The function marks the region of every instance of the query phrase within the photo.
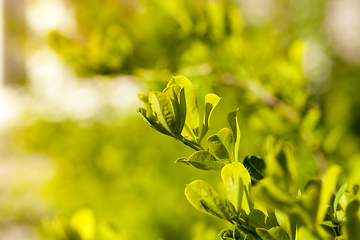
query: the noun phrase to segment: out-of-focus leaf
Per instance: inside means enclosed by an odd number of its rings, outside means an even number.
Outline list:
[[[358,193],[359,189],[360,188],[358,184],[356,184],[353,186],[352,193],[355,195]]]
[[[268,136],[266,140],[265,141],[267,154],[265,160],[264,158],[267,167],[266,170],[266,174],[269,176],[273,176],[284,177],[284,173],[285,174],[282,167],[277,159],[277,154],[279,150],[277,148],[278,145],[275,144],[275,140],[272,136]]]
[[[268,230],[263,228],[257,228],[256,231],[259,236],[264,240],[290,240],[289,236],[288,235],[284,229],[280,227],[274,227]]]
[[[148,99],[149,95],[147,94],[137,94],[139,100],[143,102],[144,103],[149,103]]]
[[[286,173],[287,180],[288,180],[290,184],[289,185],[296,181],[297,175],[297,171],[292,149],[289,144],[285,143],[284,142],[282,149],[283,153],[284,151],[285,159],[286,163],[282,163],[282,168],[283,168],[285,173]]]
[[[228,164],[223,168],[221,172],[221,176],[225,186],[226,195],[229,200],[235,207],[236,211],[240,211],[241,208],[247,213],[249,213],[251,208],[251,203],[248,197],[250,191],[250,187],[251,181],[250,176],[248,172],[242,163],[236,162],[231,163],[233,164]]]
[[[214,109],[217,105],[221,98],[214,94],[207,94],[205,97],[205,108],[204,117],[201,134],[200,136],[200,140],[203,139],[203,138],[206,134],[207,133],[210,126],[210,118],[212,113]]]
[[[275,213],[276,219],[280,226],[281,227],[285,230],[290,238],[290,240],[295,240],[296,228],[295,219],[292,217],[276,209],[275,208]]]
[[[360,205],[359,200],[355,199],[349,203],[346,208],[346,220],[347,218],[346,225],[346,229],[347,239],[360,239],[360,228],[359,210]]]
[[[265,164],[264,160],[255,156],[247,156],[244,160],[243,164],[244,164],[250,175],[253,183],[258,181],[264,178],[265,174]]]
[[[319,211],[320,194],[322,185],[320,179],[319,181],[311,180],[313,181],[309,181],[305,187],[305,191],[303,195],[299,198],[299,204],[301,207],[297,213],[301,219],[303,225],[304,223],[307,227],[312,228],[316,223],[317,218],[317,214]]]
[[[320,240],[320,239],[314,236],[309,229],[303,226],[301,227],[300,227],[298,231],[297,238],[296,240]]]
[[[90,209],[82,208],[83,209],[78,209],[72,216],[70,220],[70,225],[75,229],[76,229],[79,234],[83,240],[93,239],[95,235],[96,220],[94,214]]]
[[[223,230],[219,233],[219,237],[223,240],[233,240],[233,231],[230,229],[225,229]]]
[[[198,210],[209,214],[226,220],[231,221],[229,213],[231,210],[225,200],[221,198],[215,190],[207,183],[202,180],[197,180],[187,185],[185,190],[185,194],[189,202]]]
[[[269,229],[272,227],[273,227],[268,218],[261,210],[257,209],[254,209],[250,212],[249,217],[248,224],[256,229],[256,228],[260,228]]]
[[[316,221],[318,224],[322,222],[328,207],[332,195],[332,191],[335,185],[342,170],[340,166],[336,165],[333,165],[329,167],[329,168],[325,173],[325,180],[321,188],[320,198],[319,203],[318,211]]]
[[[283,190],[278,186],[278,183],[271,178],[265,178],[253,188],[253,192],[257,199],[258,199],[265,205],[274,208],[276,208],[285,212],[289,211],[296,200],[294,196]]]
[[[347,188],[347,184],[344,184],[338,191],[335,198],[333,205],[333,210],[336,217],[337,207],[338,205],[340,200]]]
[[[191,155],[188,159],[184,158],[180,158],[175,161],[178,162],[182,162],[193,166],[196,168],[204,170],[218,170],[222,169],[225,165],[222,161],[218,160],[213,154],[207,151],[203,150],[199,151],[198,151]]]
[[[161,92],[158,92],[154,91],[149,93],[149,101],[153,110],[154,111],[156,115],[158,120],[165,129],[174,135],[175,129],[175,111],[170,98],[165,94]]]
[[[238,122],[236,111],[234,111],[229,113],[227,119],[230,126],[232,130],[235,142],[234,152],[235,162],[238,162],[238,150],[239,152],[241,134]]]
[[[195,137],[194,141],[198,141],[199,135],[199,127],[200,123],[199,116],[198,104],[195,90],[192,84],[189,79],[183,76],[175,76],[169,81],[168,86],[174,85],[172,84],[177,84],[184,87],[186,104],[187,108],[186,118],[184,131],[188,133],[189,136],[193,136]]]

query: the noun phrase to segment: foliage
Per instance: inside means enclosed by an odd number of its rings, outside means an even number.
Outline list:
[[[343,185],[334,197],[332,190],[336,185],[342,168],[336,164],[331,166],[325,171],[324,180],[312,180],[307,183],[303,192],[295,188],[296,174],[296,167],[291,148],[288,144],[277,142],[270,136],[266,141],[267,154],[264,159],[250,155],[244,159],[243,163],[239,162],[238,155],[240,140],[240,131],[235,111],[228,114],[228,120],[231,130],[225,127],[216,134],[208,137],[206,150],[201,146],[200,142],[208,130],[211,113],[216,106],[220,99],[214,94],[206,95],[204,121],[202,130],[205,134],[199,135],[199,121],[196,96],[190,82],[186,77],[180,76],[171,79],[166,89],[162,92],[150,91],[149,95],[138,95],[144,106],[137,110],[143,118],[155,129],[161,133],[171,136],[197,151],[188,158],[181,158],[176,161],[204,170],[220,170],[225,190],[225,197],[221,197],[212,186],[202,180],[196,180],[187,185],[185,189],[185,194],[188,200],[196,209],[224,220],[232,224],[234,229],[225,229],[218,235],[224,240],[261,239],[265,240],[356,239],[360,236],[359,228],[360,218],[360,198],[356,196],[359,186],[355,185],[351,191],[347,191],[347,185]]]

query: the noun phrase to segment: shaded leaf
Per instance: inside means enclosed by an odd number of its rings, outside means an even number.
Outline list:
[[[264,160],[255,156],[247,156],[244,160],[243,164],[249,172],[250,175],[253,183],[256,181],[258,181],[264,178],[265,174],[265,164]]]
[[[260,228],[269,229],[274,226],[270,223],[268,218],[261,210],[257,209],[254,209],[250,212],[249,217],[248,224],[253,227],[256,228]]]
[[[351,201],[348,205],[345,212],[346,212],[346,216],[347,220],[346,225],[346,229],[347,239],[360,239],[360,224],[359,213],[358,213],[360,205],[359,200],[355,199],[356,200]]]
[[[230,129],[226,128],[222,128],[217,134],[217,135],[219,139],[225,147],[226,148],[229,155],[231,161],[234,161],[234,140],[233,135]]]
[[[229,162],[229,155],[227,150],[225,146],[219,138],[218,135],[211,135],[207,140],[207,145],[209,149],[209,151],[217,157],[228,162]]]
[[[217,95],[213,94],[207,94],[205,97],[205,109],[203,122],[202,129],[200,137],[200,140],[203,139],[203,138],[206,134],[207,133],[210,126],[210,118],[213,111],[216,106],[220,100],[220,99]]]

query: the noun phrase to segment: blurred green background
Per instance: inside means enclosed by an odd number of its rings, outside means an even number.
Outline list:
[[[226,116],[228,112],[238,109],[240,127],[242,132],[240,158],[250,155],[264,156],[263,143],[267,135],[289,142],[293,147],[299,174],[298,188],[302,188],[309,179],[320,178],[328,166],[335,163],[344,167],[340,183],[360,184],[360,34],[360,4],[357,0],[336,1],[308,0],[304,1],[286,0],[169,0],[21,0],[16,4],[6,1],[3,7],[5,49],[3,54],[4,66],[1,90],[0,171],[0,239],[59,239],[110,240],[115,239],[184,240],[207,240],[218,239],[217,234],[225,227],[221,221],[196,211],[187,201],[183,193],[186,184],[197,179],[203,179],[222,191],[219,173],[202,171],[174,162],[178,157],[188,157],[193,150],[178,142],[151,129],[134,111],[142,103],[136,99],[136,93],[146,93],[148,87],[161,91],[173,75],[185,75],[192,81],[197,92],[201,113],[205,94],[213,92],[222,98],[212,117],[209,136],[227,125]]]

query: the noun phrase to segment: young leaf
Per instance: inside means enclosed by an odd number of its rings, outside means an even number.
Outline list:
[[[199,136],[199,127],[200,123],[199,116],[198,104],[195,90],[190,80],[183,76],[175,76],[169,81],[168,86],[170,86],[174,84],[179,84],[177,85],[183,86],[185,95],[187,110],[185,124],[186,128],[184,128],[184,131],[187,132],[187,135],[195,137],[194,141],[197,141]]]
[[[264,240],[290,240],[290,239],[288,235],[284,229],[280,227],[274,227],[268,230],[267,230],[263,228],[257,228],[256,231],[259,236]]]
[[[344,184],[338,191],[335,198],[333,205],[333,208],[335,217],[336,217],[337,207],[339,202],[341,198],[345,192],[347,188],[347,184]]]
[[[332,194],[333,187],[334,187],[336,183],[341,171],[341,167],[337,165],[333,165],[329,167],[329,168],[325,173],[325,180],[321,188],[321,189],[319,204],[316,222],[320,224],[324,217],[328,207]]]
[[[170,98],[165,94],[161,92],[158,92],[154,91],[149,93],[149,101],[152,107],[152,108],[156,115],[158,120],[165,129],[174,135],[175,129],[175,111]]]
[[[248,170],[252,180],[253,184],[260,180],[264,178],[265,174],[265,164],[264,160],[255,156],[247,156],[244,160],[243,164]]]
[[[182,162],[193,166],[196,168],[204,170],[218,170],[222,169],[225,165],[222,161],[218,160],[213,154],[209,152],[204,150],[200,150],[191,155],[188,159],[184,158],[180,158],[175,161],[178,162]]]
[[[221,198],[215,190],[207,183],[201,180],[197,180],[187,185],[185,190],[185,194],[189,202],[198,210],[220,218],[227,220],[231,222],[229,211],[228,207],[225,200]]]
[[[141,107],[136,110],[140,115],[151,127],[160,132],[166,135],[171,136],[173,135],[163,127],[160,123],[155,120],[153,120],[153,118],[149,112],[149,109],[151,112],[151,110],[148,106],[148,108]],[[145,103],[144,105],[146,105]]]
[[[162,92],[165,94],[170,98],[174,110],[175,118],[175,126],[174,133],[176,137],[180,137],[182,131],[185,123],[186,113],[186,105],[184,92],[183,88],[179,85],[178,84],[174,84],[169,87],[168,87]]]
[[[205,108],[204,117],[201,134],[200,137],[200,141],[201,141],[208,131],[208,130],[210,126],[210,118],[213,111],[216,106],[220,100],[220,99],[217,95],[213,94],[207,94],[205,97]]]
[[[219,233],[219,237],[223,240],[233,240],[233,231],[229,229],[225,229],[223,230]]]
[[[234,111],[229,113],[227,119],[230,126],[232,130],[235,141],[235,145],[234,152],[235,162],[238,162],[238,154],[240,143],[240,139],[241,135],[240,128],[239,128],[237,116],[236,111]]]
[[[250,201],[247,196],[249,192],[251,180],[248,172],[242,163],[236,162],[231,163],[233,164],[228,164],[223,168],[221,172],[221,176],[225,186],[226,195],[230,202],[234,205],[237,212],[238,212],[242,209],[244,209],[246,213],[250,213]]]

